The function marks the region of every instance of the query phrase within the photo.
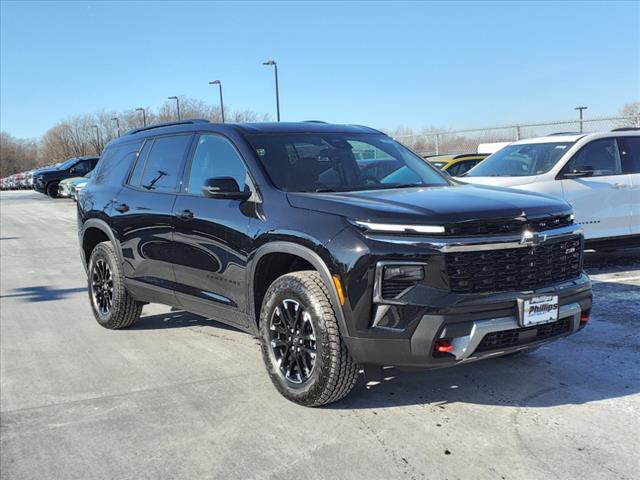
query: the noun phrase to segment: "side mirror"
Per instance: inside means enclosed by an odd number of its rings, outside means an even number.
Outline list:
[[[563,178],[569,178],[567,179],[576,178],[588,177],[593,176],[594,172],[592,166],[584,166],[579,169],[571,171],[566,172],[563,174]]]
[[[250,198],[252,192],[244,191],[240,191],[240,187],[235,179],[231,177],[218,177],[212,178],[206,180],[202,190],[204,197],[233,200],[246,200]]]

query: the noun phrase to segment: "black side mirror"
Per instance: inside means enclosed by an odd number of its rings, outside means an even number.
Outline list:
[[[563,173],[563,178],[570,178],[568,179],[575,178],[588,177],[593,176],[594,172],[593,168],[590,166],[584,166],[579,169],[574,170]]]
[[[202,187],[202,191],[205,197],[212,198],[235,200],[246,200],[250,198],[252,192],[246,191],[240,191],[240,187],[235,179],[231,177],[218,177],[214,178],[206,179],[204,186]]]

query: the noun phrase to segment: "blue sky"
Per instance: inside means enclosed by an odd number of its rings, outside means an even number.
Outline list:
[[[275,116],[273,71],[261,63],[272,56],[279,64],[282,118],[286,120],[322,119],[333,122],[365,124],[379,128],[438,126],[444,128],[459,128],[551,119],[573,118],[576,104],[588,105],[587,116],[614,114],[624,103],[640,100],[640,2],[427,3],[373,2],[335,3],[215,3],[1,2],[0,74],[1,78],[1,129],[19,137],[39,136],[57,121],[76,114],[129,109],[142,105],[158,108],[169,95],[185,95],[217,103],[217,92],[207,81],[219,78],[224,84],[225,104],[234,109],[250,109]]]

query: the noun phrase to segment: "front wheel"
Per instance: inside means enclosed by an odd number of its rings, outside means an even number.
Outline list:
[[[58,196],[58,183],[56,182],[52,182],[47,185],[46,190],[47,195],[52,198],[57,198]]]
[[[335,313],[330,301],[327,287],[318,273],[314,271],[302,271],[284,275],[272,283],[265,296],[260,315],[260,332],[263,358],[272,382],[282,395],[293,402],[306,406],[319,406],[337,401],[345,397],[353,388],[357,380],[358,369],[340,335]]]

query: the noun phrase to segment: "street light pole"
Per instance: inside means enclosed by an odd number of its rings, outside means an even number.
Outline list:
[[[218,85],[219,87],[220,106],[222,123],[225,123],[224,110],[223,98],[222,89],[222,85],[220,80],[216,80],[209,82],[209,84],[214,85]]]
[[[98,125],[91,125],[93,126],[91,127],[96,129],[97,150],[97,153],[100,154],[101,148],[101,143],[99,127]]]
[[[140,111],[142,112],[143,120],[143,127],[146,127],[146,113],[144,108],[140,107],[135,109],[136,111]]]
[[[113,117],[112,120],[116,122],[118,138],[120,135],[120,128],[119,119],[117,117]]]
[[[579,107],[575,107],[575,110],[579,111],[579,119],[580,129],[580,133],[583,133],[583,111],[587,109],[589,107],[583,106],[577,106]]]
[[[176,101],[177,115],[178,121],[182,120],[181,119],[180,110],[179,98],[176,96],[172,96],[167,98],[171,100],[171,99]]]
[[[274,66],[275,78],[276,97],[277,117],[277,121],[280,122],[280,114],[279,93],[278,74],[278,70],[277,63],[272,59],[262,63],[264,64],[262,65],[270,66]]]

